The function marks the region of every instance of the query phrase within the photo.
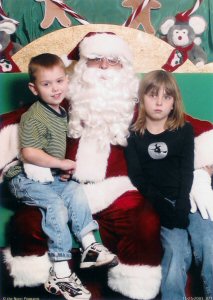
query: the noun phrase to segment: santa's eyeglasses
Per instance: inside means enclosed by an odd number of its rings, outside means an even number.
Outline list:
[[[92,58],[87,58],[87,62],[90,64],[96,65],[100,65],[101,63],[106,62],[111,66],[115,66],[119,64],[121,64],[121,60],[117,57],[96,57]]]

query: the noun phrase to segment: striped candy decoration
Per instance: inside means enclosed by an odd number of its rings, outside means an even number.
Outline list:
[[[132,22],[140,13],[147,5],[150,0],[146,0],[142,1],[142,2],[134,12],[133,10],[133,12],[125,22],[123,25],[124,26],[128,27]]]
[[[183,22],[186,21],[188,21],[190,15],[192,15],[199,7],[203,1],[204,0],[197,0],[192,8],[190,8],[190,9],[183,12],[179,13],[176,15],[176,19]]]
[[[85,18],[75,12],[75,11],[65,4],[64,3],[63,1],[59,0],[50,0],[60,7],[69,14],[73,17],[80,23],[84,25],[89,24],[90,24]]]

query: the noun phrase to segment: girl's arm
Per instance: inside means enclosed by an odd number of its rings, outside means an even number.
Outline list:
[[[177,227],[185,228],[187,225],[188,215],[190,211],[190,203],[189,196],[193,180],[194,162],[194,135],[192,126],[188,123],[187,122],[185,126],[183,129],[183,136],[184,134],[182,153],[180,167],[181,173],[180,186],[180,190],[179,197],[176,201],[176,211],[177,223]]]
[[[134,133],[133,133],[128,140],[128,144],[125,150],[126,161],[127,161],[128,174],[133,184],[138,190],[141,194],[147,198],[157,210],[160,214],[167,214],[174,215],[174,207],[172,203],[165,198],[164,197],[160,191],[152,184],[148,181],[147,181],[143,171],[141,167],[139,155],[143,155],[143,153],[138,154],[136,146],[136,142],[135,138]]]
[[[162,197],[162,196],[159,191],[154,188],[146,179],[143,173],[143,171],[140,164],[140,160],[139,155],[136,149],[136,143],[135,138],[133,133],[128,140],[128,144],[126,148],[125,149],[125,153],[127,164],[128,171],[128,175],[133,184],[138,190],[138,191],[146,197],[152,202],[155,202],[155,198],[158,199],[156,198]],[[140,155],[144,155],[141,152]]]
[[[160,216],[161,222],[162,225],[168,228],[174,228],[175,210],[173,203],[164,197],[157,188],[150,183],[146,180],[146,176],[144,176],[143,171],[140,165],[139,155],[136,149],[135,138],[133,133],[128,140],[128,145],[125,149],[125,154],[127,162],[128,172],[129,177],[133,184],[143,196],[145,196],[152,204],[156,209]],[[141,152],[140,155],[144,155]]]

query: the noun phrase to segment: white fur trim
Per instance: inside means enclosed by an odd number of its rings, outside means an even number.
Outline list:
[[[121,263],[115,267],[110,269],[108,275],[108,284],[111,289],[133,299],[141,299],[146,300],[155,298],[159,292],[161,281],[161,267],[159,266],[136,265],[134,266],[122,264]]]
[[[0,148],[0,169],[1,169],[6,165],[12,161],[15,157],[17,157],[19,151],[18,132],[18,124],[12,124],[14,125],[9,125],[3,128],[0,132],[1,147]]]
[[[133,56],[128,44],[122,38],[118,36],[113,34],[102,33],[98,33],[87,37],[85,37],[79,46],[80,54],[81,57],[101,56],[112,56],[126,59],[127,61],[132,62],[133,60]]]
[[[69,60],[66,54],[62,54],[60,57],[62,60],[65,66],[66,67],[70,66],[72,62],[72,60]]]
[[[16,30],[16,25],[10,21],[9,21],[3,20],[5,21],[1,21],[0,24],[0,30],[5,32],[6,33],[10,35],[14,33]]]
[[[51,172],[50,168],[44,167],[42,167],[35,165],[27,163],[24,163],[23,166],[24,166],[24,170],[26,174],[27,178],[29,178],[29,179],[43,183],[48,182],[53,182],[54,180],[54,179]]]
[[[120,196],[126,192],[132,190],[136,190],[136,189],[132,184],[127,176],[118,176],[120,177],[115,177],[109,178],[101,182],[94,184],[88,184],[84,186],[84,189],[87,196],[89,202],[90,208],[93,214],[99,212],[104,209],[108,207],[111,204]]]
[[[90,138],[92,139],[82,137],[79,142],[78,149],[76,157],[76,168],[73,177],[82,182],[91,181],[93,182],[102,181],[105,177],[107,167],[107,163],[110,152],[110,146],[103,149],[99,149],[99,145],[97,140]]]
[[[11,277],[13,278],[14,286],[22,287],[25,286],[31,287],[39,285],[44,283],[47,279],[49,274],[49,270],[52,265],[46,252],[43,256],[34,256],[36,255],[22,257],[20,256],[13,257],[9,248],[8,248],[4,250],[3,249],[4,261],[6,264],[9,271]]]
[[[199,135],[199,136],[195,138],[195,162],[194,160],[195,169],[197,169],[201,168],[205,166],[213,165],[213,129]]]
[[[0,182],[1,184],[4,180],[4,176],[7,171],[12,167],[17,165],[19,162],[20,161],[16,160],[14,161],[13,161],[5,166],[2,171],[2,172],[0,176]]]

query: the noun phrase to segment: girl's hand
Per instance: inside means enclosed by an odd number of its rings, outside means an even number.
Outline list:
[[[64,160],[60,160],[60,164],[59,168],[64,171],[73,171],[76,167],[76,162],[73,161],[68,159],[62,159]]]

